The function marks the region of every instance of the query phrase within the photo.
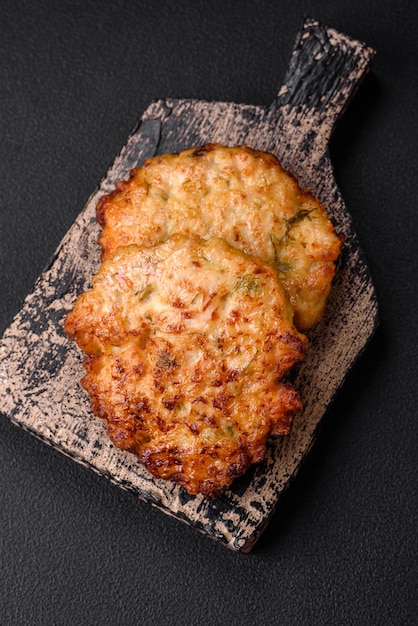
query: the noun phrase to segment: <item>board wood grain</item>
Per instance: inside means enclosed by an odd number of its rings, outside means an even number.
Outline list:
[[[147,108],[139,124],[58,248],[49,267],[42,275],[0,342],[0,396],[4,415],[14,423],[123,488],[236,550],[249,551],[270,518],[280,497],[312,445],[321,419],[354,362],[364,349],[378,323],[378,309],[374,287],[349,214],[336,184],[328,152],[328,146],[333,128],[368,69],[374,53],[368,46],[309,18],[298,33],[286,76],[276,99],[269,108],[225,102],[167,99],[155,101]],[[107,438],[103,422],[91,413],[89,400],[79,383],[82,373],[82,354],[67,339],[61,326],[78,293],[90,287],[92,277],[99,265],[98,226],[95,219],[95,208],[100,196],[113,190],[117,181],[127,177],[132,168],[142,164],[148,157],[204,144],[209,142],[247,146],[273,152],[287,169],[325,205],[338,233],[344,237],[345,243],[324,319],[309,335],[311,344],[307,359],[298,372],[295,382],[304,402],[304,410],[296,419],[291,436],[271,441],[265,460],[239,479],[221,499],[210,501],[201,496],[190,496],[179,486],[152,478],[132,454],[116,449]]]

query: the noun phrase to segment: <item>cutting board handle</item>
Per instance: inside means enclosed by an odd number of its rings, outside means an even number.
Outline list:
[[[297,36],[287,72],[281,89],[273,106],[291,112],[290,118],[293,127],[300,125],[307,117],[311,129],[316,129],[315,138],[326,149],[333,129],[369,68],[372,59],[375,53],[372,48],[333,29],[325,27],[312,18],[307,18]]]

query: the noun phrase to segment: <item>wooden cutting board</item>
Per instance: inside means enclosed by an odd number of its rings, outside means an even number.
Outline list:
[[[333,128],[369,67],[374,52],[368,46],[307,18],[298,34],[283,85],[270,108],[231,103],[176,99],[157,100],[149,106],[136,129],[60,245],[49,268],[42,275],[0,342],[0,394],[2,411],[11,421],[123,488],[236,550],[249,551],[270,518],[279,499],[314,442],[319,422],[354,362],[365,347],[376,327],[378,314],[374,288],[348,212],[336,184],[328,154],[328,145]],[[291,436],[271,441],[266,459],[237,481],[223,497],[214,501],[188,495],[181,487],[152,478],[132,454],[115,449],[106,436],[104,423],[91,413],[89,400],[79,383],[82,373],[82,354],[67,339],[62,330],[63,319],[78,294],[88,288],[99,264],[98,226],[95,220],[95,207],[99,198],[114,189],[115,183],[151,156],[201,145],[209,141],[230,145],[244,144],[274,153],[285,167],[297,177],[301,185],[310,189],[324,204],[337,230],[346,240],[337,270],[333,289],[323,322],[310,333],[310,350],[295,382],[303,398],[304,412],[296,419]]]

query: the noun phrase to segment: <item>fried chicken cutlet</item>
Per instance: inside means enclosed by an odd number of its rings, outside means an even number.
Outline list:
[[[174,235],[165,242],[148,248],[133,244],[119,249],[102,263],[91,290],[81,294],[65,320],[65,332],[86,354],[82,384],[91,397],[93,411],[107,422],[108,435],[117,447],[136,453],[143,464],[156,477],[175,481],[191,493],[214,497],[221,495],[235,478],[264,457],[268,436],[289,433],[293,416],[302,408],[299,394],[281,378],[303,359],[307,346],[307,338],[297,331],[292,323],[293,311],[274,267],[231,246],[220,238],[201,239],[193,236]]]
[[[294,177],[284,170],[274,155],[244,147],[225,147],[214,143],[199,148],[191,148],[177,154],[167,154],[149,159],[143,166],[132,171],[130,179],[119,183],[114,192],[101,198],[97,206],[97,219],[103,227],[100,239],[103,259],[109,258],[117,247],[132,244],[151,246],[164,241],[173,233],[191,234],[206,238],[214,236],[221,237],[233,246],[275,265],[294,310],[294,323],[299,330],[305,330],[320,322],[329,293],[341,244],[322,205],[309,193],[300,189]]]

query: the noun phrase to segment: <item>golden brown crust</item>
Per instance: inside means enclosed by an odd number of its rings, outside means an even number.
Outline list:
[[[321,319],[329,292],[341,244],[321,204],[309,193],[300,189],[294,177],[284,170],[273,155],[243,146],[231,147],[212,144],[198,148],[192,148],[177,154],[168,154],[150,159],[142,167],[132,171],[130,179],[119,183],[114,192],[102,198],[97,205],[97,217],[103,228],[100,240],[104,259],[109,258],[117,247],[132,244],[151,246],[165,240],[174,233],[224,238],[230,244],[275,265],[295,311],[295,324],[300,329],[311,328]]]
[[[107,421],[109,435],[116,446],[136,453],[142,462],[155,476],[176,481],[192,494],[201,493],[208,497],[218,496],[253,463],[263,459],[268,436],[289,433],[293,417],[301,408],[300,397],[291,386],[280,381],[288,370],[303,359],[308,340],[293,327],[291,306],[273,267],[243,253],[217,238],[207,239],[175,235],[165,243],[148,248],[131,245],[120,249],[102,265],[91,290],[81,295],[65,321],[65,331],[87,354],[83,385],[91,397],[94,412]]]

